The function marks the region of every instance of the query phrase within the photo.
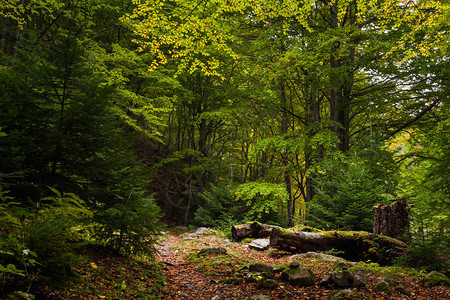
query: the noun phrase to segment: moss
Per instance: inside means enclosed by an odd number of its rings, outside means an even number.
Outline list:
[[[292,234],[296,231],[292,229],[280,228],[279,229],[281,233],[281,234],[286,235]]]
[[[273,290],[277,288],[278,286],[278,282],[276,280],[270,279],[264,279],[260,281],[258,285],[259,287],[260,288],[265,289],[269,289]]]
[[[202,235],[207,236],[216,236],[219,234],[215,231],[207,231]]]
[[[388,294],[390,294],[390,285],[387,281],[383,280],[381,280],[375,285],[374,290],[374,291],[378,292],[382,292]]]
[[[393,244],[398,247],[401,248],[405,248],[408,246],[403,242],[394,238],[382,235],[380,235],[373,239],[373,240],[382,245],[383,244],[386,242],[388,244]]]
[[[431,286],[437,286],[439,285],[450,286],[450,279],[444,274],[443,273],[434,271],[426,275],[426,276],[422,281],[423,284],[428,287]]]
[[[245,243],[243,244],[247,243],[250,243],[255,239],[253,238],[246,238],[244,239],[243,239],[239,242],[241,243]]]

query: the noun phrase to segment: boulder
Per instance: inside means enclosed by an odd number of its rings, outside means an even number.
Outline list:
[[[341,262],[337,265],[332,273],[325,275],[321,282],[320,283],[321,286],[329,288],[344,288],[351,287],[354,279],[352,274],[349,270],[346,264]]]
[[[248,269],[250,273],[261,273],[266,275],[266,277],[271,278],[273,278],[274,274],[273,267],[269,265],[261,263],[254,263],[256,264],[249,265],[249,267]]]
[[[354,294],[354,292],[350,289],[343,289],[345,290],[334,291],[329,295],[328,299],[331,300],[340,300],[351,299]]]
[[[317,279],[315,275],[310,269],[300,268],[286,268],[281,274],[281,279],[293,285],[303,286],[307,286],[314,285],[314,284]]]
[[[258,287],[264,289],[268,289],[273,290],[277,288],[278,286],[278,282],[276,280],[272,279],[264,279],[259,282]]]
[[[290,258],[293,260],[301,260],[306,258],[321,259],[327,261],[334,261],[347,262],[352,264],[356,264],[357,263],[349,262],[341,257],[339,257],[327,254],[310,251],[306,253],[296,254],[291,256]]]
[[[378,292],[382,292],[388,294],[389,296],[390,292],[390,285],[387,281],[387,280],[383,278],[384,279],[379,280],[376,284],[374,288],[374,291]]]
[[[199,256],[206,255],[223,255],[227,254],[227,250],[225,248],[221,247],[214,247],[212,248],[204,248],[199,251],[197,255]]]
[[[436,286],[440,285],[445,286],[450,286],[450,279],[444,274],[440,272],[435,271],[431,271],[433,272],[428,273],[425,278],[422,279],[421,282],[424,286],[428,287],[432,286]]]
[[[262,251],[266,250],[269,246],[270,244],[270,240],[268,239],[255,239],[249,244],[249,248],[257,250]]]
[[[353,287],[362,288],[367,287],[367,282],[365,276],[365,274],[363,270],[357,270],[353,275]]]

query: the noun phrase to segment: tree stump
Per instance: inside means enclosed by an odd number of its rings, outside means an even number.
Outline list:
[[[395,238],[404,240],[409,238],[409,213],[410,207],[405,200],[399,200],[389,205],[385,205],[379,204],[373,207],[373,215],[374,219],[373,232],[375,234],[383,235]]]

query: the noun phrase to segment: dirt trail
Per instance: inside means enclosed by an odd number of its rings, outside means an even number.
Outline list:
[[[322,288],[317,284],[307,287],[301,287],[291,286],[281,281],[278,274],[275,278],[278,282],[278,286],[275,290],[260,289],[257,284],[242,280],[237,284],[225,284],[222,280],[232,278],[235,270],[246,264],[260,262],[272,265],[287,264],[293,260],[292,256],[281,253],[277,255],[271,255],[266,251],[262,252],[248,249],[248,244],[242,243],[232,243],[219,234],[210,232],[210,234],[201,234],[189,233],[179,234],[171,233],[163,235],[157,248],[159,252],[156,258],[165,264],[164,271],[167,281],[161,298],[169,300],[174,299],[213,300],[246,299],[255,295],[268,295],[272,300],[283,299],[328,299],[333,290]],[[392,287],[390,295],[374,291],[375,283],[386,275],[367,270],[368,291],[353,289],[355,297],[347,299],[437,299],[450,299],[450,294],[447,288],[442,287],[424,288],[417,283],[417,278],[410,276],[394,279],[392,283],[397,284],[399,280],[412,295],[407,296],[398,292]],[[316,276],[320,279],[333,268],[333,263],[316,259],[305,259],[299,262],[303,267],[312,269]],[[199,257],[197,254],[202,248],[223,247],[227,249],[227,256]]]
[[[223,299],[247,299],[251,294],[251,287],[230,285],[220,283],[221,277],[216,275],[210,276],[201,271],[198,265],[187,260],[187,255],[200,248],[222,246],[218,241],[212,242],[210,238],[207,242],[204,241],[205,237],[200,237],[196,240],[184,239],[176,235],[166,235],[158,248],[159,253],[156,258],[166,264],[164,272],[167,279],[167,283],[164,292],[165,292],[164,299],[212,299],[216,300]]]

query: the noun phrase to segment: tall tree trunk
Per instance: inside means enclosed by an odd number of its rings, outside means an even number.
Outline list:
[[[295,204],[293,200],[291,186],[291,179],[288,171],[287,170],[289,163],[287,157],[289,153],[282,153],[283,161],[284,169],[285,167],[284,174],[285,188],[288,195],[287,204],[287,219],[288,227],[294,226],[294,218],[293,220],[295,208],[294,206]],[[288,131],[288,120],[286,104],[287,105],[285,85],[282,81],[280,84],[280,96],[282,112],[281,129],[281,133],[285,135]]]

